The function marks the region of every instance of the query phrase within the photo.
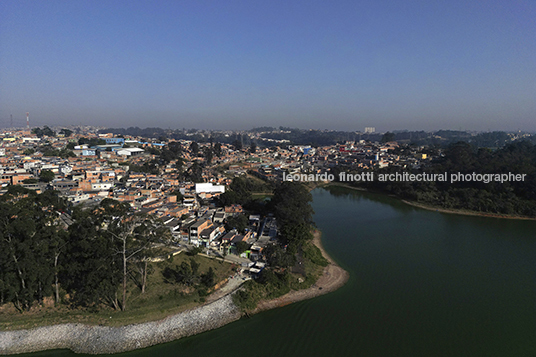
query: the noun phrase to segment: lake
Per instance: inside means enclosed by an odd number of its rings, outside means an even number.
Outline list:
[[[536,221],[526,221],[446,214],[414,208],[390,197],[335,187],[313,190],[315,223],[323,233],[323,244],[332,257],[350,273],[350,279],[344,287],[330,294],[252,316],[212,331],[166,344],[114,356],[293,356],[536,356]],[[27,356],[73,356],[70,351],[47,351]]]

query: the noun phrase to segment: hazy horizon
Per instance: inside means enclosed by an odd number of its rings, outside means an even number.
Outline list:
[[[176,1],[88,2],[54,1],[40,2],[7,0],[0,3],[0,128],[9,126],[12,113],[14,126],[25,126],[26,112],[30,112],[30,126],[89,125],[111,127],[156,127],[176,129],[187,128],[222,130],[245,130],[262,126],[361,131],[370,125],[380,132],[400,130],[536,131],[536,3],[528,0],[474,2],[456,1],[422,2],[376,1],[372,2],[340,1],[257,1]]]

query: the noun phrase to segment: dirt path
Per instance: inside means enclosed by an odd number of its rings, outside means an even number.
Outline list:
[[[334,260],[327,254],[323,247],[320,239],[321,235],[321,231],[315,231],[313,243],[320,249],[324,257],[331,263],[325,267],[322,275],[313,286],[307,289],[294,291],[272,300],[261,301],[253,312],[254,313],[279,307],[325,294],[336,290],[344,285],[347,281],[349,277],[349,273],[336,264]]]

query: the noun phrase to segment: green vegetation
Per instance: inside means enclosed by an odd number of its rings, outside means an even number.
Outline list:
[[[401,198],[437,207],[452,209],[462,209],[487,213],[526,216],[536,217],[536,145],[523,141],[508,145],[501,149],[494,151],[484,148],[477,148],[465,142],[461,142],[450,145],[444,152],[444,156],[438,160],[420,168],[406,171],[416,174],[424,172],[431,174],[448,172],[449,182],[421,182],[382,182],[378,181],[356,184],[363,187],[396,195]],[[459,173],[466,174],[474,173],[485,174],[527,174],[524,181],[497,182],[469,181],[450,182],[450,175]],[[376,174],[401,172],[396,168],[389,167],[375,171]],[[337,170],[344,171],[344,167]]]
[[[214,155],[218,156],[216,157],[221,157],[222,155],[221,143],[220,142],[216,142],[213,148]]]
[[[246,283],[243,288],[233,296],[235,303],[245,311],[254,310],[260,300],[276,298],[291,291],[310,287],[318,278],[322,271],[322,267],[327,266],[328,262],[322,255],[320,251],[311,241],[313,237],[311,230],[313,225],[312,216],[313,211],[310,205],[312,198],[310,193],[303,184],[295,182],[282,182],[276,188],[272,199],[269,205],[275,214],[280,226],[280,244],[269,245],[265,248],[264,253],[269,267],[262,270],[258,279]]]
[[[249,281],[244,284],[243,288],[233,295],[233,300],[238,307],[245,311],[250,311],[255,309],[259,301],[265,299],[271,299],[276,298],[290,292],[291,288],[290,287],[291,274],[287,271],[283,272],[275,272],[270,269],[264,269],[261,273],[259,278],[255,281]]]
[[[205,294],[211,290],[203,287],[208,284],[213,286],[212,282],[201,281],[199,289],[176,282],[168,282],[164,276],[164,271],[194,259],[198,265],[198,271],[205,276],[210,276],[210,271],[214,272],[214,282],[220,282],[231,274],[232,265],[201,257],[190,257],[180,254],[171,260],[149,264],[149,271],[146,291],[142,293],[138,281],[133,280],[129,281],[127,291],[129,302],[129,308],[125,311],[116,310],[107,306],[101,306],[98,310],[71,306],[66,303],[54,306],[37,306],[21,314],[6,306],[3,307],[0,316],[0,329],[5,330],[11,330],[56,324],[77,322],[95,325],[118,326],[135,323],[158,320],[194,307],[205,299]],[[66,298],[63,291],[62,298]]]
[[[273,299],[283,295],[293,290],[308,289],[315,283],[322,273],[322,267],[329,263],[322,256],[318,248],[311,243],[307,243],[304,247],[304,251],[302,255],[296,254],[292,263],[294,267],[287,266],[286,268],[276,265],[271,265],[271,268],[267,268],[262,271],[258,279],[246,282],[240,290],[234,294],[233,299],[236,305],[240,307],[243,311],[253,311],[261,300]],[[298,259],[301,264],[297,264],[296,257]],[[282,262],[285,265],[289,262]],[[305,255],[305,251],[310,252]]]
[[[374,170],[375,175],[402,173],[417,174],[423,173],[432,174],[447,174],[447,181],[421,181],[407,182],[397,181],[350,182],[345,184],[391,194],[403,199],[434,207],[497,214],[534,217],[536,212],[536,146],[528,141],[519,141],[494,151],[486,148],[477,148],[465,142],[459,142],[449,145],[438,159],[414,169],[409,168],[403,169],[395,167],[390,167]],[[526,174],[525,179],[521,181],[487,182],[475,180],[459,180],[454,182],[450,181],[451,176],[459,173],[464,175],[481,174]],[[362,172],[348,167],[341,166],[331,169],[337,181],[339,172],[356,173]],[[428,151],[435,150],[431,147]]]
[[[89,138],[83,137],[78,140],[78,145],[85,145],[89,147],[91,147],[99,145],[105,145],[106,143],[107,142],[103,139],[97,138]]]
[[[54,180],[55,176],[54,172],[53,172],[49,170],[42,170],[39,176],[40,181],[47,182]]]
[[[142,165],[133,164],[129,164],[129,172],[135,172],[153,174],[158,175],[160,172],[157,161],[153,160],[149,161],[145,161]]]
[[[312,262],[313,264],[318,265],[324,267],[328,265],[329,263],[325,257],[322,254],[319,248],[313,244],[306,244],[306,245],[302,247],[303,257],[308,260]]]
[[[248,225],[248,220],[247,216],[243,214],[238,214],[240,215],[233,216],[226,218],[225,229],[228,231],[232,229],[236,229],[239,233],[244,234],[246,229]]]
[[[63,134],[65,138],[66,137],[70,137],[71,136],[73,132],[71,130],[64,128],[60,130],[59,134]]]
[[[38,127],[32,129],[31,132],[40,138],[44,136],[53,137],[57,134],[51,129],[47,126],[44,126],[42,129]]]
[[[25,184],[35,184],[39,182],[37,179],[33,178],[28,178],[30,179],[26,179],[22,181]]]
[[[39,324],[66,322],[111,323],[108,316],[113,316],[113,323],[125,323],[156,319],[203,301],[217,283],[230,274],[231,265],[199,256],[181,255],[160,263],[151,263],[152,258],[169,254],[165,248],[155,248],[154,243],[165,243],[169,238],[169,230],[153,217],[133,212],[127,204],[109,199],[103,200],[99,206],[90,210],[75,208],[72,214],[73,224],[66,229],[58,215],[68,208],[65,201],[59,198],[55,191],[49,190],[39,195],[20,186],[9,186],[7,193],[0,197],[0,308],[2,312],[0,322],[2,328],[16,328],[33,327],[36,317],[40,319]]]
[[[235,204],[248,205],[254,201],[253,196],[253,192],[259,192],[264,195],[268,192],[272,192],[274,188],[273,183],[263,181],[255,177],[249,176],[244,177],[235,177],[224,194],[220,195],[220,204],[224,206]]]
[[[63,158],[74,157],[76,156],[71,150],[67,148],[59,149],[54,149],[50,144],[46,144],[40,147],[39,146],[39,151],[43,153],[43,156],[50,157],[59,157]]]
[[[286,181],[279,184],[275,191],[271,202],[280,228],[280,236],[282,244],[287,245],[289,250],[294,252],[305,243],[313,239],[311,229],[314,224],[312,217],[314,212],[310,204],[312,201],[312,195],[303,184],[295,182],[290,182]]]

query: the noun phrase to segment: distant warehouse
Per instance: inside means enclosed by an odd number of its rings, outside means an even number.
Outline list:
[[[144,152],[144,149],[138,148],[125,148],[116,151],[116,154],[122,156],[133,156],[138,155]]]

